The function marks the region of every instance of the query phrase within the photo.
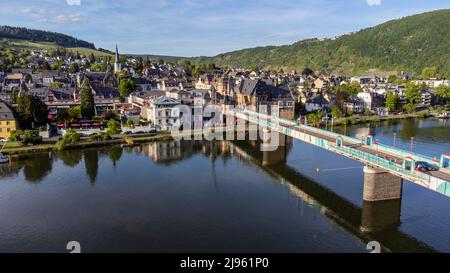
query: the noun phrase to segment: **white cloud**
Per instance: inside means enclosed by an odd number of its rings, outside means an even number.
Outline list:
[[[67,4],[71,6],[77,5],[81,5],[81,0],[66,0]]]
[[[381,0],[366,0],[367,4],[370,6],[376,6],[374,5],[378,6],[381,5]]]
[[[60,24],[73,23],[77,23],[82,21],[81,14],[77,13],[69,13],[65,14],[61,11],[57,9],[50,8],[32,9],[30,8],[20,9],[20,12],[28,15],[35,20],[41,22],[47,22]]]

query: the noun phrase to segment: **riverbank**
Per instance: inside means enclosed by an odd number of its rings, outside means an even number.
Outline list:
[[[65,150],[81,149],[86,148],[106,146],[110,145],[125,144],[143,143],[147,142],[162,141],[171,141],[172,137],[170,132],[164,132],[156,135],[146,136],[132,136],[122,135],[114,136],[112,140],[98,141],[91,141],[87,139],[82,139],[79,143],[74,145],[68,146]],[[55,142],[47,142],[42,144],[36,145],[23,145],[20,143],[15,142],[13,143],[8,143],[7,147],[1,152],[5,155],[12,155],[43,152],[56,151],[58,150]]]
[[[368,123],[385,121],[394,120],[408,119],[417,118],[421,119],[431,117],[435,117],[439,114],[426,111],[425,112],[421,112],[406,114],[400,114],[381,116],[355,116],[336,119],[334,120],[333,125],[337,126],[342,125],[352,125]],[[321,127],[327,123],[325,122],[321,122]]]

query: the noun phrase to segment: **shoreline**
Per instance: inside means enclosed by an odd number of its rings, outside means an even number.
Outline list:
[[[127,139],[132,139],[132,144],[141,143],[151,142],[158,141],[168,141],[172,140],[171,134],[166,132],[157,135],[151,136],[138,136],[132,137],[128,136],[118,137],[111,140],[99,141],[95,141],[83,140],[79,143],[75,145],[69,146],[63,150],[71,150],[88,148],[95,147],[99,147],[111,145],[123,144],[127,145]],[[29,146],[24,146],[13,148],[6,148],[1,152],[6,156],[36,153],[55,151],[59,151],[56,146],[56,142],[52,143],[44,143],[39,145]]]
[[[386,121],[396,120],[409,119],[416,119],[437,118],[439,114],[431,112],[417,112],[419,113],[401,114],[396,115],[378,116],[354,116],[335,119],[332,126],[354,125],[361,124],[370,123],[374,122],[375,123]],[[325,126],[327,122],[320,121],[319,126]],[[329,120],[328,125],[332,124]]]
[[[144,136],[135,136],[123,135],[114,137],[112,140],[98,141],[90,141],[86,139],[82,139],[78,144],[70,146],[63,150],[71,150],[105,146],[122,144],[131,146],[135,144],[159,141],[169,141],[173,140],[171,133],[166,131],[156,134],[158,135]],[[342,118],[340,118],[334,121],[333,126],[339,126],[352,125],[376,123],[393,120],[412,119],[416,119],[437,118],[437,114],[433,113],[425,113],[421,113],[381,116],[363,116],[359,117],[357,116]],[[1,152],[6,156],[45,152],[58,151],[55,141],[32,146],[22,146],[18,143],[10,143],[13,145],[20,145],[17,147],[6,148]],[[315,125],[314,127],[322,127],[326,125],[325,121]],[[191,135],[192,136],[196,135],[195,131]],[[332,124],[328,121],[328,125]],[[126,140],[132,140],[129,142]]]

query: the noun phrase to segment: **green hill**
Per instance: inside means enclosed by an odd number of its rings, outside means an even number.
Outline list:
[[[44,50],[55,49],[61,46],[53,42],[31,41],[14,39],[6,38],[0,38],[0,50],[10,49],[17,50],[25,49],[30,50]],[[96,56],[106,56],[106,55],[110,56],[112,54],[94,49],[82,47],[67,47],[67,49],[75,53],[78,52],[86,56],[92,53]]]
[[[370,70],[385,71],[404,70],[419,73],[425,67],[437,66],[444,76],[450,77],[450,10],[439,10],[390,21],[377,26],[341,36],[335,39],[328,39],[322,40],[312,39],[300,41],[291,45],[259,47],[230,52],[213,57],[199,57],[192,59],[198,63],[214,63],[220,66],[227,66],[251,68],[280,69],[289,70],[294,69],[301,70],[306,67],[319,71],[330,72],[344,74],[365,73]]]
[[[22,27],[0,26],[0,38],[4,38],[22,40],[30,41],[35,42],[48,42],[56,44],[63,47],[81,47],[85,48],[96,49],[93,43],[88,42],[63,34],[59,33],[40,30],[24,28]]]

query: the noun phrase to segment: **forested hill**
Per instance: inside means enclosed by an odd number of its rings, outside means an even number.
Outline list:
[[[419,73],[423,68],[437,66],[442,74],[450,78],[450,10],[439,10],[431,12],[424,13],[386,22],[380,25],[331,39],[320,40],[316,39],[303,40],[287,46],[271,46],[246,49],[219,55],[211,58],[205,57],[200,57],[193,59],[197,62],[204,63],[212,62],[220,66],[234,66],[254,69],[258,68],[275,69],[295,69],[300,70],[306,67],[319,71],[340,73],[345,74],[358,73],[372,69],[387,71],[404,70]]]
[[[95,45],[92,43],[77,39],[68,35],[63,34],[59,33],[18,27],[4,26],[0,26],[0,38],[17,39],[21,40],[25,40],[35,42],[47,42],[54,43],[60,46],[65,47],[80,47],[92,49],[95,49]]]

